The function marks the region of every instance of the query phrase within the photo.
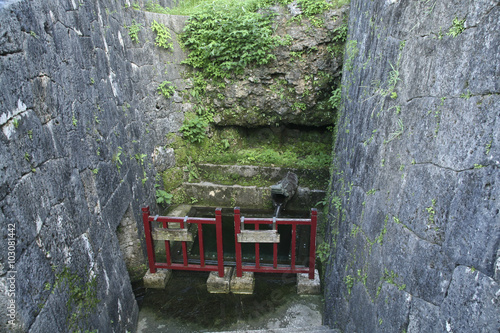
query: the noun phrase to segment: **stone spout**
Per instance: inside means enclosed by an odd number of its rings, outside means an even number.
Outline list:
[[[296,174],[289,171],[286,176],[280,181],[276,184],[271,186],[271,196],[275,210],[274,216],[278,217],[280,210],[284,209],[287,202],[295,195],[298,185],[298,178]]]

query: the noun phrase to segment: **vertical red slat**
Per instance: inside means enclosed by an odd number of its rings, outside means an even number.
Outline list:
[[[260,268],[260,249],[259,244],[261,243],[255,243],[255,266],[256,268]],[[255,230],[259,230],[259,224],[256,223],[255,226]]]
[[[184,266],[188,266],[187,246],[187,245],[185,241],[183,241],[182,244],[183,263]],[[180,225],[180,229],[184,229],[185,228],[184,224],[186,224],[183,222],[181,222]],[[185,223],[187,224],[187,222]]]
[[[215,211],[216,219],[216,229],[217,249],[218,267],[218,271],[219,277],[224,277],[224,271],[223,250],[223,244],[222,227],[222,223],[221,208],[217,208]]]
[[[165,241],[165,249],[167,264],[168,265],[170,266],[172,262],[171,261],[170,243],[169,241]],[[167,229],[168,228],[168,224],[165,220],[163,223],[163,228]]]
[[[236,276],[238,277],[242,277],[242,258],[241,247],[241,243],[238,242],[237,235],[241,232],[240,225],[241,220],[240,219],[240,208],[235,206],[234,210],[235,236],[236,268]]]
[[[204,249],[203,238],[202,223],[197,223],[198,227],[198,234],[199,246],[200,264],[203,268],[205,266]]]
[[[317,209],[313,208],[311,210],[311,214],[310,243],[309,264],[309,279],[314,279],[315,271],[315,264],[316,240],[317,218]]]
[[[155,260],[155,256],[154,252],[153,245],[151,230],[151,225],[149,219],[150,212],[149,210],[149,206],[142,208],[143,217],[143,221],[145,234],[146,243],[148,258],[149,263],[150,273],[155,273],[156,271]]]
[[[273,246],[273,267],[276,268],[277,268],[277,263],[278,243],[274,243]]]
[[[292,224],[292,232],[291,257],[291,265],[292,269],[295,269],[296,250],[296,224]]]

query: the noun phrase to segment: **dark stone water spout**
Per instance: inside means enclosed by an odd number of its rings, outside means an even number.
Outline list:
[[[274,216],[278,217],[281,210],[285,208],[286,203],[295,195],[298,185],[298,178],[296,174],[289,171],[286,176],[280,181],[276,184],[271,186],[271,195],[275,211]]]

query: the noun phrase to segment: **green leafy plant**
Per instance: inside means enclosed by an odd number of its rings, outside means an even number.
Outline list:
[[[139,43],[138,33],[142,28],[143,27],[142,24],[136,22],[135,20],[136,19],[132,20],[132,24],[129,26],[124,26],[128,31],[128,33],[130,37],[133,42]]]
[[[188,162],[184,169],[182,170],[188,174],[188,182],[192,182],[197,179],[199,178],[198,171],[195,164],[193,163],[191,157],[188,157]]]
[[[173,195],[163,190],[159,189],[157,189],[156,192],[156,202],[159,204],[171,204],[172,202]]]
[[[168,50],[169,49],[173,49],[173,45],[171,35],[167,28],[166,29],[165,25],[159,23],[155,20],[152,21],[151,27],[152,31],[157,33],[156,34],[155,45],[162,47]]]
[[[392,141],[402,135],[404,131],[404,126],[401,119],[398,119],[397,123],[398,129],[394,132],[390,133],[388,139],[384,141],[384,143],[388,143]]]
[[[169,81],[163,81],[158,87],[157,89],[161,95],[168,99],[172,97],[173,96],[176,89],[176,86],[171,84],[173,83]]]
[[[329,258],[330,254],[330,244],[325,242],[323,242],[318,246],[316,250],[316,254],[321,263],[325,263],[328,258]]]
[[[344,281],[346,285],[348,292],[349,296],[351,293],[351,291],[353,287],[355,282],[355,278],[350,275],[346,275],[348,276],[345,276]]]
[[[462,93],[460,96],[460,98],[462,98],[466,100],[470,99],[472,96],[472,92],[471,94],[470,90],[468,90],[467,93]]]
[[[256,12],[256,7],[252,11],[242,10],[238,1],[233,4],[213,2],[202,6],[200,11],[191,17],[180,39],[184,46],[190,50],[188,58],[183,62],[195,68],[200,69],[205,78],[226,78],[233,72],[241,73],[243,69],[250,64],[263,65],[276,57],[270,51],[279,44],[280,40],[274,37],[270,22],[271,17]]]
[[[333,90],[331,95],[329,99],[329,103],[332,108],[337,109],[341,106],[341,87],[339,87],[334,90]]]
[[[450,28],[448,33],[445,35],[451,36],[454,38],[458,36],[460,34],[465,30],[465,23],[466,19],[459,20],[458,17],[455,17],[455,18],[453,21],[452,27]]]
[[[120,157],[122,153],[122,147],[118,147],[118,148],[117,152],[113,155],[112,160],[115,164],[119,172],[120,172],[121,167],[123,164],[120,158]]]
[[[134,156],[138,163],[142,166],[144,165],[144,159],[148,156],[145,154],[135,154]]]
[[[185,139],[192,143],[201,143],[206,136],[206,129],[208,125],[207,121],[200,117],[195,115],[195,116],[190,118],[186,117],[183,124],[180,129],[180,131]]]
[[[429,215],[428,218],[429,223],[434,224],[435,220],[435,216],[436,212],[435,209],[436,199],[432,199],[431,204],[431,206],[427,207],[426,210]]]

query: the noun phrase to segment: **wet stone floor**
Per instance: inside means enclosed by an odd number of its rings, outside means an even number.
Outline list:
[[[216,294],[207,293],[206,282],[209,273],[203,272],[194,272],[174,271],[170,280],[165,290],[135,288],[140,309],[137,333],[181,332],[213,332],[251,330],[256,329],[264,330],[269,329],[288,328],[290,332],[300,332],[301,327],[318,326],[322,324],[322,305],[321,296],[305,296],[296,294],[296,274],[256,274],[254,295]]]

